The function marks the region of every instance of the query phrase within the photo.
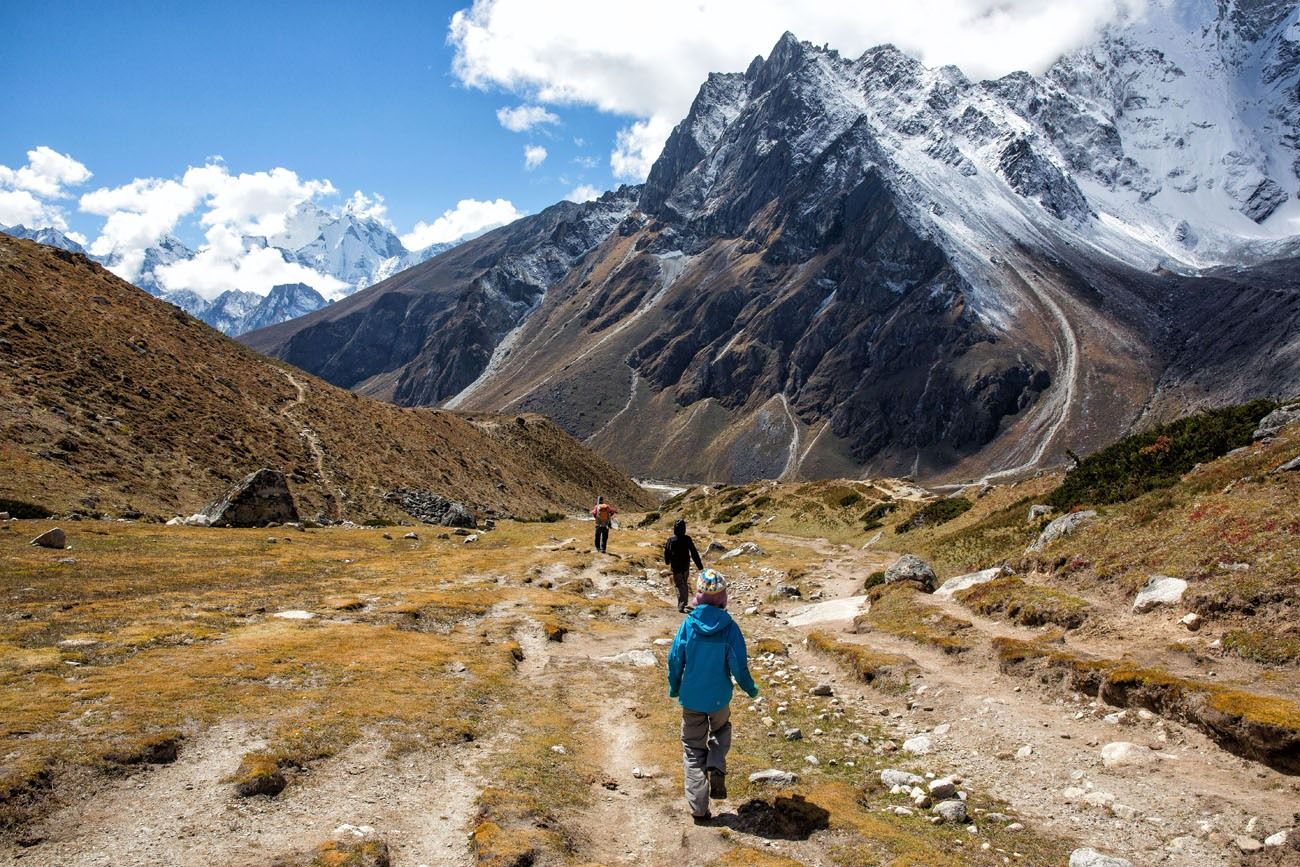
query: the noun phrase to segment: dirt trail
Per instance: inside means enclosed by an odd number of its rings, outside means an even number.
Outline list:
[[[905,695],[897,696],[865,686],[836,663],[797,644],[806,631],[786,627],[795,646],[791,660],[803,667],[831,671],[836,694],[880,708],[888,717],[897,744],[914,735],[929,734],[933,751],[922,757],[899,752],[898,767],[961,774],[973,786],[1002,799],[1044,831],[1121,854],[1139,864],[1206,865],[1235,863],[1224,843],[1245,832],[1253,816],[1264,829],[1290,827],[1299,788],[1294,779],[1225,752],[1198,731],[1155,718],[1143,720],[1130,710],[1123,724],[1109,723],[1098,717],[1118,710],[1081,697],[1043,690],[1031,681],[1002,674],[985,640],[997,634],[1032,639],[1038,631],[979,617],[955,601],[928,600],[953,615],[971,621],[980,640],[971,652],[950,655],[880,633],[850,634],[848,622],[813,627],[837,632],[839,639],[909,656],[922,668]],[[1099,746],[1115,741],[1129,741],[1157,749],[1152,765],[1105,769]],[[1118,639],[1110,635],[1076,641],[1071,632],[1070,646],[1101,655],[1120,656]],[[850,552],[830,574],[837,576],[866,567],[853,567],[864,552]],[[827,600],[854,589],[834,580],[824,585]],[[806,548],[824,556],[825,542],[813,541]],[[1088,804],[1086,796],[1118,806]]]
[[[332,520],[337,520],[341,515],[341,505],[344,495],[325,468],[325,454],[316,431],[308,425],[303,424],[299,432],[313,457],[313,461],[320,483],[327,489],[326,498],[326,515]],[[297,395],[293,402],[280,411],[282,415],[289,419],[291,413],[306,402],[307,390],[304,384],[285,369],[277,367],[278,371],[296,388]]]

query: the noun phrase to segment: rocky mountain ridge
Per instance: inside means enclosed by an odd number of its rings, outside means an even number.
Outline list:
[[[953,67],[931,69],[889,45],[850,59],[787,35],[744,72],[711,75],[640,189],[617,193],[624,205],[603,236],[581,232],[572,269],[522,296],[509,316],[481,317],[482,295],[441,268],[416,269],[351,300],[349,317],[321,313],[249,338],[251,344],[342,384],[404,403],[543,411],[633,472],[658,477],[725,479],[910,473],[929,477],[1021,473],[1090,449],[1137,425],[1196,407],[1300,390],[1297,263],[1297,11],[1292,3],[1174,0],[1111,26],[1095,44],[1065,57],[1045,73],[974,83]],[[507,244],[539,257],[553,251],[555,239],[518,222],[473,251],[483,264]],[[412,346],[412,350],[348,361],[364,334],[365,346]],[[449,296],[435,320],[408,315],[424,298]],[[393,316],[394,293],[408,314]]]

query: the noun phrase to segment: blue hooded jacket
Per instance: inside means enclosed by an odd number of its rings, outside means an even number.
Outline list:
[[[728,705],[732,696],[732,678],[751,697],[757,697],[758,690],[749,672],[745,642],[739,627],[724,609],[709,605],[697,605],[683,621],[673,642],[668,659],[669,696],[677,699],[685,709],[703,713],[712,713]]]

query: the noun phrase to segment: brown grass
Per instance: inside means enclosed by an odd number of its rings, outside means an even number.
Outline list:
[[[946,653],[955,654],[966,652],[974,646],[974,637],[970,622],[953,617],[923,602],[925,595],[905,581],[873,588],[869,593],[871,601],[869,610],[855,618],[854,623],[859,632],[878,631],[939,649]]]
[[[1055,589],[1028,584],[1013,575],[961,590],[956,595],[957,600],[979,614],[1004,618],[1022,626],[1030,627],[1053,624],[1069,629],[1080,627],[1090,614],[1090,606],[1084,600]]]
[[[808,637],[809,646],[817,651],[836,658],[845,665],[862,681],[877,686],[886,686],[896,689],[906,688],[909,675],[919,672],[919,668],[908,656],[874,651],[862,645],[839,640],[829,633],[818,630],[810,633]]]

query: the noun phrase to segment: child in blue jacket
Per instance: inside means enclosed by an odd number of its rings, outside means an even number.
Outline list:
[[[739,627],[726,611],[726,585],[721,575],[710,568],[701,574],[696,606],[681,624],[670,651],[668,662],[669,696],[679,700],[683,711],[682,736],[684,751],[684,789],[689,808],[697,825],[710,819],[709,798],[726,799],[726,756],[731,744],[730,703],[732,695],[732,678],[751,699],[757,697],[758,690],[748,669],[745,641]]]

